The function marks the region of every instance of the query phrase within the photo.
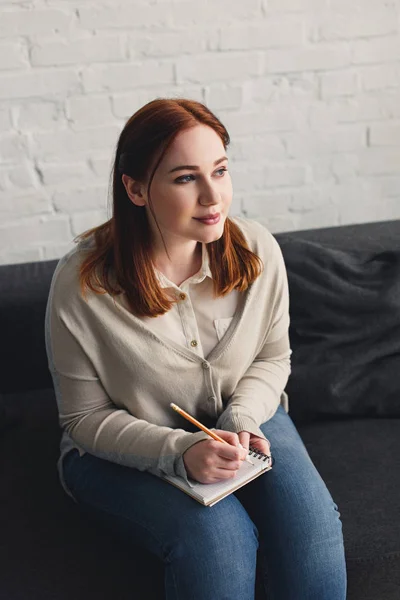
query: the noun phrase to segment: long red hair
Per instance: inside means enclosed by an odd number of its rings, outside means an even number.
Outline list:
[[[108,293],[113,296],[125,292],[130,309],[137,316],[157,316],[166,313],[175,301],[168,297],[158,284],[151,259],[151,232],[145,209],[134,204],[129,198],[122,180],[122,174],[127,175],[138,181],[148,181],[147,193],[151,204],[150,187],[156,170],[169,146],[179,132],[200,124],[208,125],[219,135],[226,150],[230,140],[227,130],[214,114],[197,100],[158,98],[141,107],[126,123],[118,139],[112,173],[113,183],[113,215],[108,221],[77,236],[74,241],[78,244],[93,235],[94,243],[87,247],[80,269],[80,287],[84,298],[87,288],[98,294]],[[222,238],[207,244],[215,296],[224,296],[232,290],[244,291],[260,275],[262,268],[262,260],[250,250],[239,227],[227,217]]]

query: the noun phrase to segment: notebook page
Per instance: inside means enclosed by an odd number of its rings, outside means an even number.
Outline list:
[[[218,497],[231,489],[235,489],[241,483],[251,478],[256,473],[266,468],[266,463],[255,458],[250,457],[252,461],[252,465],[244,460],[235,478],[234,479],[224,480],[215,483],[207,484],[203,484],[191,480],[191,491],[208,502]]]

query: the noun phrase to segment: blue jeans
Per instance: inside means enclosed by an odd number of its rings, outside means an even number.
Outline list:
[[[211,507],[204,507],[178,489],[151,474],[105,461],[87,453],[81,457],[74,449],[64,459],[64,474],[67,485],[78,502],[114,529],[116,533],[144,547],[162,559],[165,566],[165,587],[167,600],[254,600],[257,551],[263,559],[266,599],[271,600],[346,600],[346,570],[340,513],[321,477],[314,466],[290,417],[280,405],[272,419],[262,425],[261,429],[271,444],[271,451],[275,461],[273,469]]]

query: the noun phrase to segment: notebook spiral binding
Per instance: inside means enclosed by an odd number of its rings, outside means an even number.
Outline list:
[[[274,459],[275,458],[270,455],[263,453],[255,448],[250,446],[249,449],[249,454],[254,457],[264,461],[265,462],[269,462],[271,466],[272,467],[275,461]]]

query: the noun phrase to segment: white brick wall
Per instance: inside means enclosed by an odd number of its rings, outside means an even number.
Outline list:
[[[200,0],[6,0],[1,3],[0,26],[0,264],[58,258],[72,246],[72,237],[108,218],[110,211],[108,188],[113,149],[126,119],[145,103],[158,96],[183,96],[205,102],[227,126],[232,142],[228,152],[234,187],[232,214],[242,214],[262,221],[274,232],[400,218],[400,0],[217,0],[211,3]]]

